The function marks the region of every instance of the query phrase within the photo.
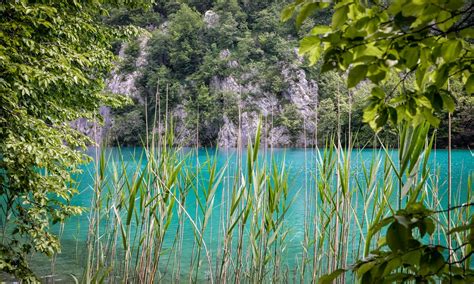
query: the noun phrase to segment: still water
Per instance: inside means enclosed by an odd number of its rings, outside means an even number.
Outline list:
[[[284,253],[285,258],[284,262],[290,267],[295,266],[302,253],[301,245],[303,241],[304,231],[306,199],[315,188],[317,154],[314,150],[296,149],[275,149],[272,156],[277,162],[285,164],[289,174],[289,200],[294,198],[294,202],[289,211],[286,220],[286,225],[289,232],[286,242],[287,249]],[[54,273],[65,282],[72,280],[70,274],[80,277],[83,271],[85,245],[89,223],[89,216],[87,212],[80,216],[70,218],[65,225],[61,234],[62,252],[55,258]],[[472,193],[473,189],[468,187],[468,177],[474,173],[474,155],[468,150],[452,150],[452,168],[453,204],[458,204],[466,202],[468,193]],[[220,217],[219,208],[223,202],[223,193],[233,180],[232,174],[226,174],[220,187],[216,193],[213,213],[208,227],[213,229],[207,231],[205,240],[212,255],[216,255],[220,235],[218,231]],[[228,173],[234,173],[237,166],[237,152],[233,150],[219,150],[216,154],[216,149],[200,149],[197,154],[189,149],[189,161],[202,164],[211,157],[215,157],[218,169],[227,166]],[[432,151],[429,162],[433,178],[428,181],[429,184],[437,183],[443,205],[447,202],[445,191],[447,187],[448,152],[444,150]],[[79,194],[73,199],[72,204],[89,208],[92,202],[95,170],[95,163],[91,163],[83,167],[83,173],[77,177],[79,184]],[[351,187],[356,188],[357,179],[363,177],[362,164],[369,166],[372,161],[383,159],[382,151],[366,149],[364,150],[354,150],[351,154]],[[142,148],[127,148],[117,149],[111,148],[106,150],[110,157],[117,159],[120,154],[131,173],[138,167],[143,167],[144,162],[139,162]],[[192,228],[188,225],[184,230],[183,243],[183,251],[181,257],[182,266],[188,268],[194,235]],[[50,275],[52,268],[50,262],[47,258],[37,255],[32,257],[32,266],[39,275]],[[185,205],[190,217],[195,218],[196,206],[195,200],[191,197]],[[175,217],[169,229],[173,233],[179,225]],[[164,249],[171,246],[172,240],[166,239]],[[397,150],[390,150],[391,155],[396,161]],[[96,152],[91,148],[88,154],[94,157]],[[396,198],[392,195],[391,201],[396,208]],[[268,164],[270,160],[268,152],[265,160]]]

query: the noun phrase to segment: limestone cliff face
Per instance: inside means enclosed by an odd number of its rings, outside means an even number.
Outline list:
[[[105,106],[99,107],[99,115],[102,116],[103,121],[100,124],[89,121],[87,119],[83,118],[74,121],[70,123],[71,127],[75,128],[92,139],[96,144],[100,144],[106,137],[107,133],[110,128],[112,124],[112,118],[110,112],[110,108]]]
[[[242,146],[253,140],[260,118],[262,122],[262,145],[277,147],[286,147],[310,145],[314,143],[313,139],[315,127],[315,107],[317,103],[318,87],[314,80],[308,79],[304,71],[296,65],[282,65],[281,71],[287,87],[283,94],[274,94],[263,91],[262,86],[254,82],[250,82],[245,84],[239,83],[255,75],[253,69],[239,77],[232,75],[225,77],[213,76],[209,88],[213,92],[240,94],[241,99],[237,106],[241,112],[240,119],[232,119],[223,114],[222,124],[218,130],[217,140],[215,144],[222,148],[238,146],[239,132]],[[124,94],[136,99],[139,103],[143,104],[144,100],[140,95],[136,83],[137,79],[140,75],[140,67],[130,74],[120,74],[115,69],[107,83],[107,89],[113,93]],[[183,104],[178,104],[170,113],[174,116],[176,139],[177,143],[188,145],[196,145],[196,128],[192,125],[186,124],[187,112]],[[283,110],[283,104],[293,104],[302,118],[306,131],[293,134],[284,126],[273,123]],[[145,65],[147,37],[143,37],[140,42],[141,51],[137,63],[137,67]],[[90,134],[85,120],[76,123],[83,132]],[[224,49],[220,55],[225,57],[230,55],[230,51]],[[239,62],[233,61],[230,66],[238,67]],[[113,123],[113,118],[108,117],[109,123]]]
[[[176,107],[175,107],[172,113],[174,119],[175,125],[174,133],[175,135],[175,142],[179,145],[191,145],[195,144],[196,136],[194,129],[185,123],[187,118],[188,114],[185,109],[185,108],[181,103]]]
[[[219,131],[217,143],[220,147],[235,147],[238,141],[239,133],[243,145],[247,144],[249,139],[253,141],[259,119],[262,120],[262,143],[270,146],[279,147],[302,146],[314,144],[314,132],[316,128],[316,115],[315,111],[318,99],[318,86],[315,80],[308,79],[304,70],[299,67],[302,63],[302,58],[297,56],[297,50],[294,50],[295,56],[298,60],[292,64],[281,63],[280,70],[287,88],[283,91],[283,97],[263,90],[262,85],[247,79],[257,76],[254,70],[249,70],[238,77],[234,75],[223,77],[214,76],[211,81],[210,86],[211,91],[216,92],[239,94],[240,102],[238,106],[241,111],[240,121],[233,121],[226,116],[223,119],[223,124]],[[272,122],[282,113],[284,104],[288,102],[296,107],[298,114],[302,117],[305,131],[301,131],[293,138],[286,126],[276,125]],[[231,52],[227,49],[220,52],[221,59],[225,59],[231,56]],[[229,61],[226,65],[230,68],[237,68],[240,64],[235,61]],[[243,84],[238,82],[248,82]]]
[[[236,147],[240,138],[242,145],[246,145],[249,141],[253,141],[256,130],[260,121],[262,125],[262,145],[277,147],[298,147],[314,144],[313,138],[316,127],[316,115],[315,111],[318,100],[318,86],[315,80],[310,78],[301,67],[303,63],[296,50],[292,50],[288,52],[290,58],[284,62],[278,63],[276,67],[280,73],[284,88],[278,93],[273,93],[266,88],[265,83],[254,79],[259,77],[259,71],[251,67],[246,67],[234,57],[231,50],[225,49],[218,54],[220,60],[227,61],[225,65],[229,72],[225,72],[226,76],[213,76],[208,85],[209,91],[215,93],[230,94],[238,99],[231,102],[233,108],[239,110],[240,116],[230,116],[223,112],[218,124],[200,121],[201,125],[210,125],[204,128],[211,133],[199,133],[195,126],[188,122],[189,115],[185,100],[178,103],[170,112],[174,119],[176,142],[182,145],[195,145],[197,136],[201,139],[212,137],[217,141],[211,143],[223,148],[230,147]],[[140,91],[144,87],[136,85],[146,66],[149,52],[149,35],[144,35],[138,38],[139,50],[135,63],[134,71],[125,74],[120,72],[118,67],[112,71],[110,77],[106,82],[106,90],[112,93],[126,95],[132,98],[138,103],[143,105],[145,100]],[[290,129],[282,123],[280,118],[289,105],[301,120],[298,130]],[[208,28],[216,27],[220,20],[219,15],[210,10],[203,15],[203,20]],[[100,141],[105,135],[107,128],[114,124],[114,117],[110,117],[110,110],[106,108],[101,108],[101,112],[106,116],[107,126],[100,131],[101,135],[96,139]],[[93,125],[84,120],[80,120],[73,123],[76,127],[88,135],[92,134]],[[122,44],[118,57],[125,58],[126,44]],[[167,32],[166,22],[159,28],[162,33]],[[183,82],[183,89],[188,84],[194,82]]]
[[[105,91],[117,94],[125,95],[136,100],[143,105],[143,99],[138,90],[136,85],[136,81],[141,74],[141,68],[146,65],[147,51],[147,44],[149,37],[148,33],[138,38],[140,49],[139,54],[135,61],[136,70],[131,73],[125,74],[119,72],[119,65],[111,72],[110,76],[106,81],[106,87]],[[114,120],[110,108],[106,106],[102,106],[99,110],[99,114],[103,119],[103,123],[100,124],[89,121],[84,118],[71,122],[71,126],[88,136],[97,144],[101,143],[106,139],[108,131],[113,124]],[[123,43],[118,54],[119,61],[124,59],[125,55],[126,43]]]
[[[316,115],[315,111],[318,103],[318,86],[315,80],[307,79],[304,71],[293,65],[284,68],[282,72],[289,86],[284,94],[296,107],[303,120],[303,128],[306,130],[305,133],[299,133],[296,142],[296,146],[304,146],[310,144],[314,144],[314,133],[316,129]]]
[[[260,118],[263,124],[262,133],[262,143],[276,147],[304,146],[314,144],[314,132],[316,128],[316,115],[315,111],[317,103],[318,93],[318,86],[315,80],[308,79],[305,72],[295,64],[282,64],[281,71],[285,83],[287,87],[283,93],[283,97],[269,92],[262,91],[262,86],[253,82],[245,84],[239,84],[239,81],[246,81],[247,78],[255,75],[252,70],[238,78],[231,76],[220,78],[216,76],[211,79],[210,89],[215,92],[234,93],[246,98],[240,101],[240,106],[241,114],[240,121],[231,121],[228,117],[224,117],[224,121],[223,125],[220,129],[217,144],[221,147],[236,147],[240,128],[242,145],[246,145],[250,138],[252,141]],[[303,125],[302,128],[306,131],[301,131],[292,137],[288,130],[285,126],[275,125],[272,121],[282,114],[283,108],[282,106],[288,102],[296,107],[298,113],[302,118]],[[229,56],[229,51],[225,51],[225,55]],[[244,96],[247,94],[253,94],[249,96]]]
[[[275,94],[265,92],[259,93],[261,88],[257,85],[240,85],[233,76],[222,78],[214,77],[211,83],[211,90],[228,93],[230,92],[240,94],[258,94],[257,98],[248,96],[240,102],[241,115],[240,120],[240,129],[242,145],[246,145],[249,139],[253,140],[260,118],[264,125],[262,131],[262,142],[270,146],[279,147],[302,146],[314,143],[312,138],[315,128],[315,109],[317,102],[318,87],[314,80],[307,80],[305,73],[301,70],[294,67],[281,70],[289,87],[285,90],[283,98],[293,104],[303,119],[304,127],[306,130],[306,138],[303,132],[299,133],[296,137],[292,137],[288,130],[285,126],[277,125],[272,124],[272,120],[282,113],[282,103],[280,98]],[[228,117],[224,117],[224,122],[219,131],[217,143],[220,147],[235,147],[237,144],[239,129],[239,121],[231,121]]]
[[[139,52],[138,56],[135,61],[135,69],[133,72],[125,74],[119,72],[119,67],[115,68],[111,73],[110,78],[106,80],[106,91],[116,94],[122,94],[128,96],[137,100],[141,103],[144,103],[143,99],[138,90],[136,84],[137,80],[141,74],[141,69],[146,65],[147,61],[147,44],[149,39],[149,35],[144,35],[140,36],[138,40],[139,44]],[[125,55],[125,50],[127,47],[127,43],[123,43],[121,47],[119,53],[119,59],[124,59]]]

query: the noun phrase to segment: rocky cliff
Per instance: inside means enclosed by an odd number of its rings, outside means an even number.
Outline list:
[[[135,59],[133,63],[135,67],[133,71],[129,73],[120,72],[119,64],[111,73],[109,78],[106,82],[106,91],[116,94],[123,94],[128,96],[137,100],[142,104],[144,103],[143,97],[141,96],[136,84],[137,80],[142,73],[142,68],[146,65],[148,52],[147,51],[147,45],[150,35],[148,34],[144,34],[137,39],[139,46],[139,50],[137,58]],[[121,45],[118,57],[120,61],[125,59],[125,51],[129,43],[125,42]]]
[[[362,120],[368,88],[361,85],[350,91],[346,89],[344,76],[332,72],[320,74],[316,68],[308,66],[297,53],[298,39],[309,32],[314,25],[330,23],[330,14],[320,14],[315,22],[297,29],[293,26],[281,23],[280,15],[286,1],[208,1],[203,5],[190,1],[159,1],[149,12],[120,10],[112,14],[108,22],[113,25],[135,24],[147,30],[142,36],[122,44],[118,54],[120,59],[107,82],[107,91],[126,95],[133,99],[136,104],[119,109],[100,108],[100,112],[104,117],[104,124],[100,127],[84,119],[76,121],[73,125],[97,141],[107,138],[110,143],[125,145],[142,145],[148,131],[163,130],[165,117],[173,118],[176,142],[182,145],[236,147],[240,141],[244,145],[253,139],[258,123],[262,123],[262,145],[278,147],[297,147],[314,145],[316,135],[320,145],[332,137],[337,128],[346,134],[350,128],[357,135],[359,146],[367,146],[366,141],[373,141],[373,132]],[[453,133],[454,138],[466,146],[473,132],[464,131],[471,120],[472,100],[461,98],[453,118],[453,129],[462,129],[457,134]],[[395,141],[391,132],[378,133],[386,141]],[[153,117],[159,112],[162,126],[153,125]],[[439,137],[444,137],[446,126],[442,123]],[[348,140],[350,136],[344,136],[342,140]]]
[[[316,81],[306,77],[306,73],[295,64],[287,65],[282,63],[281,70],[286,87],[282,96],[262,90],[262,86],[254,83],[240,84],[237,81],[245,81],[245,79],[252,76],[252,71],[243,74],[239,80],[231,76],[221,78],[216,76],[212,78],[210,86],[213,91],[218,92],[239,94],[241,100],[238,106],[241,114],[239,120],[233,121],[226,117],[222,118],[224,122],[220,129],[217,144],[221,147],[236,147],[240,128],[242,143],[245,145],[249,139],[253,140],[258,124],[260,118],[264,124],[262,142],[270,146],[279,147],[311,145],[314,142],[312,138],[315,130],[315,110],[317,102],[318,92],[318,87]],[[271,122],[281,115],[283,111],[283,106],[290,104],[296,107],[296,109],[304,124],[301,130],[297,134],[291,133],[286,126],[278,125]],[[225,51],[224,54],[229,54],[229,51]]]
[[[262,144],[275,147],[283,147],[312,145],[316,124],[315,110],[318,99],[318,86],[314,78],[310,78],[303,68],[303,59],[298,56],[296,48],[289,46],[282,60],[276,60],[271,66],[274,78],[279,83],[278,88],[269,88],[270,80],[262,79],[261,73],[266,72],[266,67],[256,66],[255,61],[241,56],[241,51],[226,48],[219,51],[216,60],[224,63],[217,72],[211,74],[206,87],[211,94],[221,94],[220,107],[234,111],[219,111],[211,118],[205,115],[196,117],[196,111],[190,108],[192,93],[196,91],[197,81],[186,79],[178,82],[180,90],[175,103],[170,105],[170,113],[174,118],[176,136],[178,143],[190,145],[196,143],[196,137],[200,138],[199,145],[217,145],[221,147],[236,147],[240,138],[244,146],[253,139],[260,119],[262,123]],[[150,76],[150,68],[147,69],[148,64],[157,58],[156,45],[149,44],[150,33],[138,38],[135,43],[138,47],[138,52],[132,62],[134,69],[125,71],[120,68],[120,61],[106,82],[108,91],[129,96],[144,110],[145,98],[154,90],[146,91],[147,87],[143,85]],[[204,31],[212,31],[221,26],[223,19],[217,12],[209,10],[201,14]],[[152,36],[168,34],[169,26],[168,22],[164,22]],[[103,112],[108,116],[106,120],[113,125],[121,114],[115,114],[109,117],[110,111],[106,112],[104,107]],[[127,42],[120,47],[119,57],[121,61],[126,60]],[[86,121],[81,121],[74,124],[86,133],[90,134]],[[174,60],[174,54],[165,54],[170,62]],[[154,71],[162,65],[154,63]],[[196,118],[203,127],[196,127]],[[263,51],[261,60],[265,60],[266,55]],[[160,58],[165,56],[160,52]],[[206,104],[213,104],[212,100]]]

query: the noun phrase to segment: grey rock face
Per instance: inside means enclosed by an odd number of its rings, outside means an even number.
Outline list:
[[[139,54],[135,62],[136,70],[131,73],[125,74],[119,72],[118,68],[116,68],[111,72],[111,76],[106,82],[106,89],[112,93],[117,94],[122,94],[138,100],[142,104],[144,103],[136,87],[136,81],[141,74],[141,68],[147,64],[146,60],[148,52],[146,47],[149,39],[149,35],[144,35],[138,38],[140,48],[139,50]],[[122,45],[118,56],[123,60],[125,56],[124,51],[127,47],[126,43]]]
[[[186,126],[185,121],[188,115],[183,105],[179,104],[181,105],[176,106],[173,111],[172,111],[175,123],[175,142],[179,145],[191,145],[195,136],[195,135],[192,130],[187,127]]]
[[[255,100],[251,98],[247,98],[246,104],[249,105],[254,104],[260,111],[263,117],[272,116],[274,116],[282,111],[279,105],[279,102],[275,95],[266,92],[259,98]]]
[[[246,70],[242,73],[234,72],[225,77],[215,76],[211,78],[209,89],[213,92],[236,94],[240,99],[237,103],[241,111],[241,119],[239,123],[223,114],[222,119],[223,123],[218,131],[214,126],[214,131],[218,132],[216,144],[223,148],[237,147],[239,132],[242,144],[246,145],[249,140],[253,141],[260,117],[264,121],[262,129],[262,145],[277,147],[284,147],[310,145],[314,144],[314,132],[316,128],[316,115],[315,111],[318,101],[318,86],[316,81],[308,78],[304,70],[299,67],[303,59],[295,55],[296,63],[281,63],[278,67],[281,71],[283,81],[287,87],[281,94],[275,94],[264,90],[264,82],[259,82],[253,79],[258,77],[258,70],[254,69]],[[147,47],[149,36],[144,35],[139,38],[139,54],[135,61],[136,70],[128,74],[121,74],[117,68],[111,72],[110,78],[106,82],[108,91],[112,93],[123,94],[135,99],[140,103],[144,103],[136,84],[146,62],[148,52]],[[176,143],[183,145],[194,145],[197,133],[195,127],[190,125],[185,125],[188,115],[182,103],[169,112],[174,117]],[[303,119],[305,133],[291,133],[285,126],[272,124],[276,118],[282,114],[283,106],[289,102],[296,107],[297,111]],[[98,142],[102,140],[108,128],[112,123],[110,116],[110,109],[101,109],[101,114],[105,115],[105,127],[98,126],[83,119],[73,122],[72,125]],[[232,58],[232,51],[225,49],[219,53],[219,59],[224,61],[229,69],[240,68],[240,63]],[[216,27],[219,23],[219,15],[210,9],[204,16],[204,20],[208,28]],[[125,58],[125,43],[120,50],[119,57]],[[159,29],[166,33],[167,25],[165,22]]]
[[[229,60],[228,61],[229,57],[230,57],[231,53],[228,49],[225,49],[220,52],[219,57],[222,60],[227,60],[227,67],[231,68],[235,68],[239,67],[239,63],[237,61],[233,60]]]
[[[238,130],[237,128],[232,121],[230,121],[228,117],[224,115],[223,119],[224,121],[224,125],[220,128],[218,136],[218,140],[217,143],[220,148],[232,148],[237,147],[238,134]]]
[[[291,139],[288,132],[287,128],[283,126],[278,126],[271,129],[268,135],[267,146],[272,147],[287,147],[291,146]]]
[[[230,52],[228,49],[225,49],[221,51],[219,55],[219,57],[222,61],[223,60],[229,57],[231,53]]]
[[[255,139],[255,135],[257,131],[259,120],[259,115],[260,114],[255,111],[251,111],[253,112],[243,112],[241,118],[241,125],[242,144],[246,146],[249,142],[253,142]]]
[[[84,118],[79,119],[74,121],[70,123],[71,127],[77,130],[91,138],[96,144],[99,144],[105,139],[106,135],[112,124],[110,112],[110,108],[105,106],[99,107],[99,114],[103,119],[102,125],[97,122],[92,122]]]
[[[209,28],[213,28],[216,27],[219,23],[220,18],[218,14],[211,10],[209,10],[205,12],[204,17],[204,22],[205,22],[207,27]]]
[[[242,89],[242,86],[238,83],[237,82],[235,78],[231,76],[223,78],[219,78],[215,75],[211,80],[210,85],[210,89],[214,91],[217,91],[227,93],[240,93]]]
[[[271,119],[281,114],[282,110],[282,103],[276,94],[262,91],[262,87],[257,83],[250,82],[244,85],[240,84],[238,80],[232,76],[221,78],[216,76],[212,78],[210,86],[211,90],[219,92],[240,94],[243,99],[240,103],[240,107],[242,111],[241,120],[241,130],[242,144],[246,145],[249,139],[253,140],[260,116],[267,121],[267,126],[268,130],[262,133],[262,145],[277,147],[301,146],[314,144],[314,132],[316,128],[316,115],[315,110],[317,105],[318,91],[318,86],[315,80],[308,80],[304,71],[296,66],[285,66],[281,68],[284,80],[288,87],[283,93],[285,99],[295,105],[298,112],[303,119],[303,127],[307,133],[300,133],[295,137],[292,138],[287,128],[283,126],[275,126],[271,128]],[[226,117],[224,123],[219,132],[217,144],[222,147],[236,147],[239,131],[238,127]],[[254,76],[253,71],[242,74],[242,80],[246,80]],[[223,50],[220,55],[225,58],[229,54]],[[258,111],[245,111],[250,109],[255,109]],[[245,94],[251,94],[246,97]]]
[[[293,66],[282,69],[282,73],[285,79],[285,82],[289,85],[288,89],[284,93],[287,98],[295,105],[299,112],[307,123],[306,123],[310,130],[314,130],[315,122],[315,109],[317,105],[318,91],[318,87],[317,83],[313,80],[307,80],[305,72],[303,70],[299,69]]]
[[[135,63],[137,70],[128,74],[119,73],[117,66],[111,73],[110,78],[106,80],[106,91],[116,94],[120,94],[128,96],[137,100],[141,103],[144,103],[135,85],[137,79],[141,73],[140,68],[146,65],[147,51],[147,43],[149,39],[149,35],[143,35],[138,39],[140,48],[138,56]],[[71,126],[89,137],[98,144],[102,142],[105,138],[108,131],[113,123],[110,113],[110,108],[103,106],[99,110],[99,114],[103,117],[104,123],[101,125],[91,122],[84,118],[71,122]],[[119,58],[123,59],[125,56],[126,43],[123,43],[119,52]]]

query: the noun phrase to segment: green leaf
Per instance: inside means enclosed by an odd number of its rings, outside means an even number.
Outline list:
[[[385,267],[384,271],[383,269],[382,277],[390,274],[401,266],[402,262],[401,258],[400,257],[396,257],[396,258],[390,260]]]
[[[425,218],[424,220],[426,227],[426,231],[430,236],[433,235],[433,234],[435,230],[435,226],[434,221],[430,218]]]
[[[285,22],[289,20],[292,16],[294,12],[295,8],[295,4],[291,4],[284,8],[281,14],[281,21]]]
[[[462,47],[460,41],[456,40],[450,40],[446,42],[441,46],[441,52],[442,56],[446,62],[451,62],[449,61],[457,60],[461,51]]]
[[[439,118],[438,118],[435,116],[434,115],[430,109],[424,108],[422,113],[423,113],[424,118],[432,125],[435,127],[438,127],[440,122]]]
[[[420,261],[421,253],[421,249],[416,249],[418,250],[413,250],[409,251],[402,256],[403,263],[405,263],[413,266],[418,265],[419,265]]]
[[[398,124],[399,120],[398,122],[398,114],[396,109],[392,107],[388,107],[387,109],[388,109],[389,118],[393,125],[394,125]]]
[[[348,80],[348,84],[347,82],[348,88],[352,88],[356,86],[359,82],[363,80],[366,76],[368,69],[367,65],[363,64],[362,65],[358,65],[350,69],[352,70],[349,71]]]
[[[380,70],[377,73],[368,75],[368,77],[374,84],[378,84],[386,78],[386,74],[387,74],[385,70]]]
[[[297,28],[299,28],[307,17],[312,13],[313,13],[318,6],[318,3],[306,3],[301,9],[298,14],[296,18],[296,24]]]
[[[409,280],[413,280],[414,278],[413,274],[407,273],[393,273],[395,274],[386,275],[388,276],[384,277],[384,282],[382,283],[405,283]]]
[[[436,87],[441,88],[446,84],[448,78],[449,70],[447,64],[443,64],[440,68],[438,68],[434,74],[434,83]]]
[[[377,114],[378,109],[377,105],[373,105],[364,109],[363,117],[363,121],[366,123],[371,123],[375,121],[375,118]],[[374,128],[376,126],[371,124],[371,127]]]
[[[441,92],[443,93],[440,93],[441,99],[442,97],[444,107],[451,113],[455,110],[455,103],[453,97],[449,94],[445,92]]]
[[[458,19],[458,17],[453,17],[453,15],[449,12],[444,10],[440,10],[438,16],[436,20],[437,22],[437,26],[444,32],[448,31],[448,30]]]
[[[309,55],[310,65],[314,65],[319,59],[321,55],[321,46],[318,45],[309,52]]]
[[[411,69],[417,64],[419,59],[420,53],[418,48],[414,48],[408,47],[403,50],[401,54],[402,58],[406,59],[405,60],[405,63],[408,68]]]
[[[401,22],[408,25],[412,22],[416,20],[416,17],[412,17],[412,16],[421,14],[421,12],[424,8],[424,6],[423,5],[419,5],[414,2],[409,1],[407,2],[402,7],[402,13],[404,22]]]
[[[376,118],[375,123],[376,127],[375,130],[379,130],[381,128],[387,123],[388,117],[388,112],[387,108],[384,107],[379,109],[378,117]]]
[[[468,39],[470,39],[474,38],[474,28],[470,27],[472,28],[467,28],[462,30],[459,32],[461,37]]]
[[[448,9],[453,10],[460,9],[464,5],[464,1],[462,0],[449,0],[451,1],[446,1],[446,3],[445,4]]]
[[[331,31],[331,27],[327,26],[325,26],[319,25],[321,26],[316,26],[311,30],[310,34],[314,35],[318,35],[327,33]]]
[[[470,95],[474,94],[474,74],[471,74],[467,80],[465,85],[466,91],[469,95]]]
[[[411,230],[407,228],[396,221],[391,224],[387,230],[387,244],[392,251],[393,252],[401,251],[405,251],[408,247],[408,243],[411,238]]]
[[[347,20],[347,16],[349,11],[347,4],[336,9],[333,15],[332,20],[332,27],[335,29],[339,27]]]
[[[300,41],[299,52],[300,55],[303,55],[313,49],[318,48],[321,42],[319,36],[307,36]]]
[[[361,278],[360,283],[373,283],[375,282],[372,276],[372,275],[371,271],[369,271],[365,273],[360,276]],[[374,269],[375,271],[375,268]]]
[[[376,86],[374,87],[373,87],[371,91],[371,95],[381,100],[383,100],[385,97],[385,92],[382,90],[383,89],[377,86]]]
[[[430,255],[430,257],[428,263],[431,272],[436,272],[440,270],[440,268],[444,266],[445,264],[445,260],[442,254],[436,250],[434,250]]]
[[[333,283],[334,280],[340,275],[346,271],[345,269],[338,269],[327,275],[325,275],[319,278],[319,283],[324,284],[328,284]]]
[[[357,53],[357,57],[364,56],[373,56],[379,58],[380,58],[383,56],[384,52],[378,47],[373,44],[366,44],[368,45],[361,46],[357,48],[356,49]]]
[[[367,36],[367,32],[366,30],[357,28],[355,25],[351,25],[345,30],[344,35],[346,37],[351,40],[360,40]]]
[[[415,75],[416,79],[416,83],[419,89],[422,89],[425,81],[426,73],[426,67],[421,64],[420,65],[416,70]]]
[[[356,272],[359,277],[362,277],[364,275],[374,267],[376,263],[375,261],[372,261],[364,263],[357,268]]]

